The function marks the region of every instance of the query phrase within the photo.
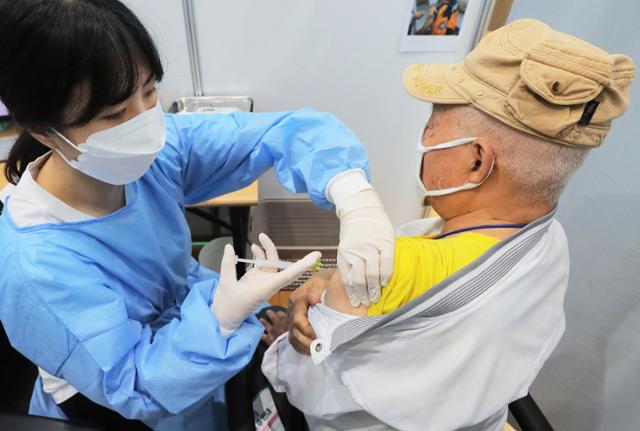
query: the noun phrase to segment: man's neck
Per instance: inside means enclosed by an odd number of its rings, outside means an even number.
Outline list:
[[[112,213],[125,206],[124,186],[116,186],[99,181],[82,173],[71,167],[54,151],[45,162],[37,176],[34,180],[48,192],[80,212],[96,217],[101,217]]]
[[[545,207],[532,207],[524,209],[516,209],[500,212],[486,208],[476,210],[461,214],[445,219],[442,232],[443,234],[458,230],[476,226],[493,225],[514,225],[527,224],[548,213],[553,208]],[[504,238],[514,233],[519,227],[514,227],[510,228],[499,228],[482,230],[485,234],[499,238]]]

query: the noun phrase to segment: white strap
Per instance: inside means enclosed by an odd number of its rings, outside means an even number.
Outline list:
[[[476,140],[476,137],[467,137],[436,145],[432,146],[426,147],[419,141],[418,148],[418,152],[423,154],[432,151],[440,150],[454,147],[468,144]]]

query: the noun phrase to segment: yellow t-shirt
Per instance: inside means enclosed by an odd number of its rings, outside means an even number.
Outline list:
[[[381,297],[379,301],[368,308],[368,316],[390,313],[424,293],[432,287],[478,258],[500,240],[496,238],[473,232],[465,232],[458,235],[436,240],[429,237],[396,237],[394,273],[388,285],[382,289]]]

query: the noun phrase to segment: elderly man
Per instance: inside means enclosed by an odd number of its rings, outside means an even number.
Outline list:
[[[569,272],[567,237],[554,215],[560,194],[591,148],[601,145],[613,120],[625,111],[635,70],[632,60],[622,55],[611,55],[583,41],[558,32],[535,20],[520,20],[491,33],[458,65],[413,65],[405,71],[404,84],[411,96],[435,104],[418,149],[420,186],[439,216],[408,225],[397,240],[394,275],[375,304],[354,306],[348,300],[339,275],[325,274],[312,280],[293,296],[291,335],[278,338],[266,354],[262,370],[277,390],[286,391],[289,400],[304,412],[312,429],[501,430],[505,423],[508,403],[525,395],[534,378],[559,341],[565,326],[563,303]]]

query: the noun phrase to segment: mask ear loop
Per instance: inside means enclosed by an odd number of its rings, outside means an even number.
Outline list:
[[[72,142],[66,137],[54,128],[49,129],[54,133],[66,143],[79,152],[83,153],[87,151],[83,149],[82,149],[78,146]]]
[[[422,174],[424,163],[424,155],[429,152],[451,148],[471,143],[478,139],[475,137],[466,137],[429,147],[422,146],[422,140],[419,140],[417,146],[417,150],[420,156],[417,165],[417,175],[416,179],[420,188],[425,196],[434,196],[426,188],[422,180]],[[449,188],[444,190],[448,192]]]
[[[424,160],[424,154],[434,151],[456,147],[474,142],[478,138],[474,137],[467,138],[463,138],[429,147],[425,147],[419,142],[418,147],[418,151],[421,155],[418,171],[418,179],[425,196],[430,197],[447,195],[459,191],[470,190],[479,187],[487,181],[493,171],[495,164],[495,154],[494,156],[488,173],[482,181],[478,183],[466,183],[461,186],[452,187],[438,190],[428,191],[422,182],[421,176]]]
[[[418,143],[418,151],[422,153],[422,154],[427,153],[433,151],[441,150],[455,147],[472,143],[479,138],[475,137],[466,137],[468,138],[463,138],[428,147],[423,146],[421,142]]]
[[[431,191],[427,191],[426,196],[434,197],[435,196],[441,196],[454,193],[455,192],[469,190],[474,189],[479,187],[487,181],[491,174],[493,170],[495,162],[495,156],[494,158],[489,171],[487,175],[481,182],[477,183],[466,183],[460,186],[453,187],[442,189],[435,190]]]
[[[417,162],[417,174],[416,179],[419,187],[423,194],[427,194],[427,190],[424,184],[422,178],[422,174],[424,163],[424,155],[427,151],[423,150],[425,148],[419,140],[417,150],[419,154]]]
[[[55,128],[51,128],[51,131],[64,141],[66,143],[76,150],[82,154],[86,152],[86,150],[80,148],[59,132]],[[54,149],[58,154],[69,166],[75,167],[74,163],[77,163],[77,160],[70,160],[58,149]]]

